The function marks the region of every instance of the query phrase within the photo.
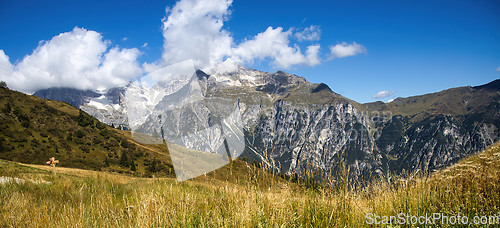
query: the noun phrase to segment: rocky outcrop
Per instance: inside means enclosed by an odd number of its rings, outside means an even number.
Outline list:
[[[383,129],[380,137],[377,141],[378,148],[389,157],[391,158],[388,163],[391,170],[398,172],[405,170],[410,171],[418,169],[427,170],[439,169],[450,165],[464,157],[484,149],[499,139],[499,130],[497,125],[480,122],[466,123],[472,120],[466,118],[462,119],[448,115],[439,114],[435,116],[431,116],[417,122],[410,122],[408,118],[403,117],[399,115],[393,117],[391,121],[386,124]]]

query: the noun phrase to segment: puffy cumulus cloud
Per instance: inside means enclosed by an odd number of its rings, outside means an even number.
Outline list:
[[[164,50],[162,57],[165,64],[172,64],[189,59],[193,59],[197,67],[203,68],[209,66],[213,66],[218,63],[222,62],[224,57],[230,55],[233,40],[228,31],[223,29],[223,24],[229,14],[229,7],[232,3],[232,0],[183,0],[176,3],[172,9],[167,8],[168,17],[163,21]]]
[[[0,77],[3,81],[4,80],[4,76],[11,75],[12,75],[13,71],[13,67],[9,60],[9,56],[5,55],[4,51],[0,49]]]
[[[383,99],[391,96],[396,92],[392,91],[381,91],[372,96],[372,98],[379,99]]]
[[[113,87],[127,84],[131,79],[134,79],[142,74],[142,70],[137,61],[137,59],[140,53],[137,49],[120,49],[117,47],[112,48],[105,54],[100,66],[93,72],[89,72],[87,79],[93,80],[94,84],[88,88],[109,88]]]
[[[136,49],[122,49],[115,47],[108,50],[109,42],[103,40],[102,36],[97,32],[75,27],[72,31],[60,34],[48,41],[40,42],[39,46],[34,50],[32,54],[26,56],[18,63],[13,66],[3,51],[0,54],[0,80],[6,81],[10,88],[25,92],[31,93],[41,89],[53,87],[65,87],[81,89],[102,89],[109,88],[126,84],[130,79],[134,79],[141,74],[142,70],[137,61],[140,52]]]
[[[315,65],[319,63],[318,56],[319,45],[309,46],[307,56],[303,55],[298,45],[290,46],[290,37],[292,34],[292,30],[285,31],[280,27],[273,29],[272,27],[268,27],[264,32],[258,34],[252,39],[244,41],[237,47],[232,50],[232,59],[238,62],[251,62],[255,59],[260,59],[271,58],[276,66],[284,68],[288,68],[293,65],[298,64],[302,64]]]
[[[330,59],[338,58],[342,58],[352,56],[363,53],[366,53],[366,48],[362,45],[355,42],[351,44],[344,42],[337,44],[334,46],[330,46]]]
[[[233,39],[231,33],[223,28],[224,24],[231,12],[229,8],[233,0],[181,0],[171,8],[166,8],[167,16],[163,21],[164,48],[161,62],[145,65],[146,71],[157,69],[157,65],[167,65],[189,59],[193,59],[196,66],[209,72],[213,69],[234,69],[231,65],[252,63],[256,60],[269,59],[276,67],[287,68],[298,64],[313,66],[321,63],[319,44],[307,46],[304,54],[298,44],[290,42],[294,36],[298,41],[318,41],[321,33],[319,26],[313,25],[294,33],[292,29],[285,30],[281,27],[268,27],[265,31],[237,44]]]
[[[306,57],[308,65],[312,66],[317,65],[321,63],[321,60],[319,56],[320,45],[319,44],[317,45],[312,45],[307,47],[306,53]]]
[[[307,27],[302,30],[295,33],[295,37],[299,40],[297,41],[316,41],[320,40],[321,31],[319,26],[313,25],[309,26],[311,27]]]

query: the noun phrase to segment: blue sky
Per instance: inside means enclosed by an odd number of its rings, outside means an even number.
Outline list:
[[[496,1],[262,1],[241,1],[235,0],[224,13],[225,20],[222,29],[227,32],[236,45],[255,39],[256,34],[263,33],[270,26],[274,29],[281,27],[282,31],[273,30],[277,36],[291,30],[286,40],[291,48],[299,47],[304,57],[308,46],[320,45],[317,57],[321,59],[319,63],[303,60],[285,67],[275,62],[275,55],[239,53],[238,57],[246,66],[269,72],[281,70],[302,76],[313,82],[323,82],[329,85],[334,91],[358,102],[385,101],[397,97],[404,97],[434,92],[453,87],[469,85],[479,85],[500,78],[500,72],[496,71],[500,66],[500,3]],[[139,64],[130,71],[141,72],[143,63],[158,64],[159,59],[165,59],[163,22],[166,6],[173,8],[177,1],[148,0],[144,1],[17,1],[5,0],[0,2],[0,48],[9,59],[13,69],[20,68],[29,63],[22,63],[24,57],[32,54],[42,40],[47,41],[60,34],[70,32],[76,27],[99,33],[105,41],[107,50],[117,47],[117,52],[128,56]],[[364,51],[351,55],[332,59],[330,47],[343,43],[347,45],[357,44],[362,45]],[[296,34],[313,25],[320,31],[319,39],[299,41]],[[379,99],[372,97],[382,90],[391,95]],[[102,77],[107,71],[103,69],[90,77]],[[107,64],[99,63],[97,67]]]

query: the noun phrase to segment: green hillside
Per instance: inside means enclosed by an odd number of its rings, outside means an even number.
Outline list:
[[[50,157],[54,156],[61,161],[59,166],[128,173],[139,176],[149,176],[153,174],[164,176],[170,176],[174,175],[167,147],[163,145],[139,145],[132,140],[128,132],[118,130],[104,124],[82,111],[64,102],[48,100],[28,95],[5,88],[0,88],[0,158],[13,161],[36,164],[44,164]]]

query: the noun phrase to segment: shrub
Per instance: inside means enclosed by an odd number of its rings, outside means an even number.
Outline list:
[[[75,137],[80,138],[80,139],[84,137],[84,134],[82,130],[78,130],[74,133]]]
[[[11,106],[10,102],[8,102],[7,101],[6,106],[1,110],[6,114],[10,113],[12,109]]]
[[[103,128],[100,132],[100,135],[104,137],[105,139],[109,139],[110,135],[109,129],[108,131],[105,127],[104,130]]]
[[[22,126],[26,128],[29,127],[30,122],[28,117],[27,114],[22,111],[19,107],[15,107],[14,110],[14,114],[17,118],[19,122],[20,121]]]
[[[91,116],[90,115],[86,113],[81,110],[79,110],[79,114],[76,118],[77,124],[83,127],[89,126],[93,125],[93,120]]]
[[[99,128],[97,129],[102,130],[106,128],[106,124],[105,124],[101,122],[97,122],[96,124],[96,128]]]
[[[71,151],[71,146],[69,144],[62,140],[59,141],[61,147],[65,149],[67,151]]]
[[[145,160],[146,170],[152,173],[160,172],[161,171],[165,169],[165,166],[162,165],[162,162],[155,158],[153,158],[153,160],[149,162],[146,162]]]
[[[109,141],[103,144],[103,147],[110,151],[112,151],[116,149],[119,145],[118,144],[115,140],[109,140]]]
[[[84,145],[79,148],[85,153],[89,153],[90,152],[90,148],[88,146]]]
[[[123,151],[121,155],[120,160],[119,162],[120,166],[125,167],[129,167],[129,163],[128,158],[126,151]]]
[[[139,148],[136,150],[135,157],[140,158],[138,157],[143,157],[144,155],[144,150],[140,148]]]
[[[26,128],[28,128],[30,124],[29,120],[28,120],[24,119],[26,120],[21,121],[21,125]]]
[[[109,167],[110,163],[110,161],[108,157],[106,157],[103,163],[104,163],[104,167]]]
[[[14,149],[14,147],[7,142],[4,137],[0,137],[0,153],[2,152],[6,152],[10,151]]]
[[[128,148],[129,146],[129,145],[128,141],[124,138],[122,138],[120,144],[123,148]]]
[[[95,137],[92,139],[92,143],[95,145],[100,145],[104,142],[97,137]]]

